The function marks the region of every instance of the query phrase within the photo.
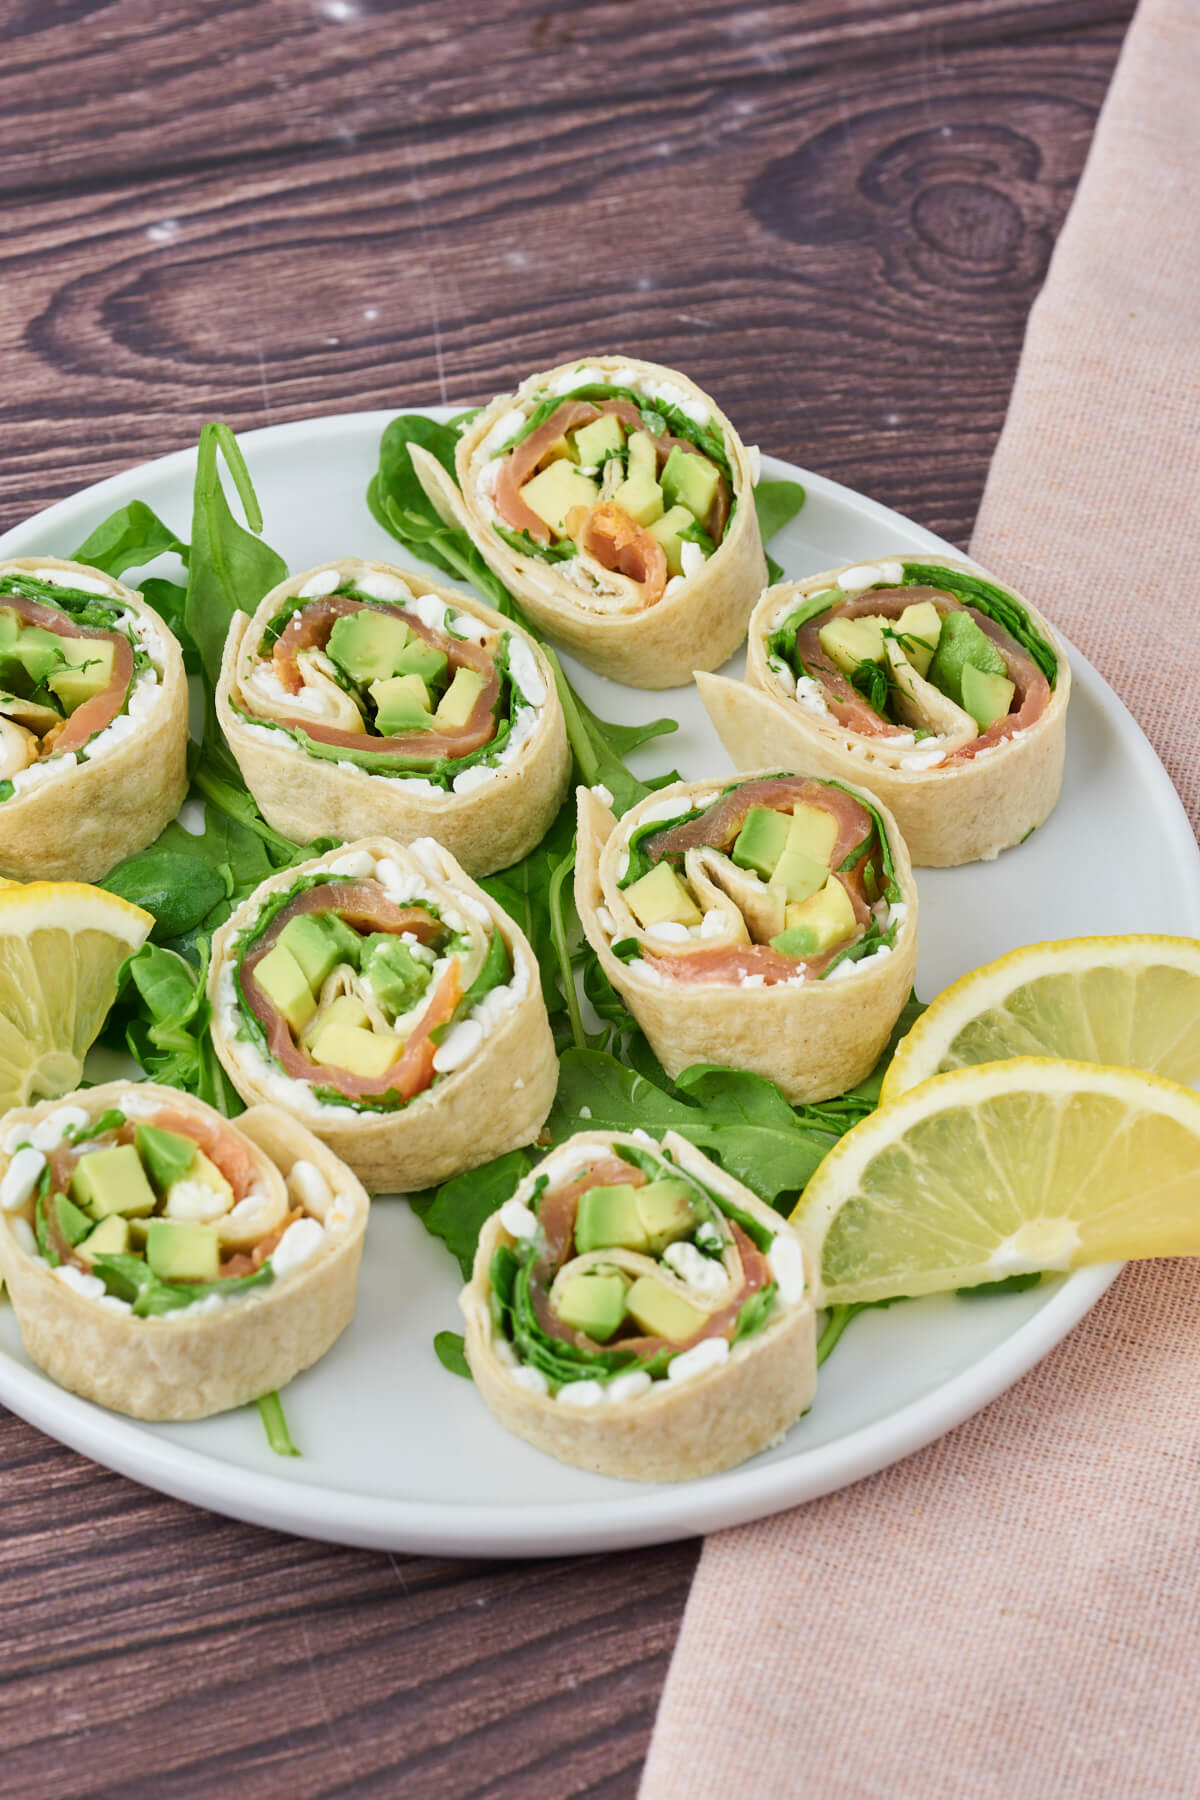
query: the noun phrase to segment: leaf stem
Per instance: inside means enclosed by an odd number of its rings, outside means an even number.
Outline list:
[[[576,1048],[585,1049],[587,1045],[567,937],[562,891],[565,880],[574,868],[576,852],[574,848],[555,866],[549,881],[549,908],[551,933],[572,1034]]]
[[[828,1319],[816,1346],[816,1364],[819,1369],[828,1358],[837,1345],[851,1320],[863,1308],[858,1304],[834,1305],[829,1311]]]
[[[273,1390],[257,1399],[258,1408],[271,1450],[281,1456],[297,1457],[301,1454],[292,1441],[278,1392]]]

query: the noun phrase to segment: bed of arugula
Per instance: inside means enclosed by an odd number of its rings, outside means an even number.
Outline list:
[[[186,1091],[233,1117],[242,1107],[212,1048],[205,985],[212,932],[264,878],[333,846],[329,838],[298,846],[274,831],[261,816],[215,721],[214,690],[229,622],[238,608],[249,612],[290,571],[261,536],[263,521],[246,463],[230,427],[212,422],[200,435],[189,537],[184,539],[140,500],[124,505],[69,554],[134,584],[182,644],[203,731],[190,747],[190,802],[152,845],[118,865],[102,884],[155,915],[151,940],[127,962],[102,1043],[129,1051],[150,1078]],[[921,1008],[911,999],[876,1072],[858,1088],[825,1103],[792,1107],[772,1083],[751,1073],[698,1064],[670,1081],[583,939],[573,904],[574,802],[572,794],[539,846],[523,861],[481,883],[523,929],[539,959],[544,994],[561,1059],[556,1099],[539,1146],[513,1152],[407,1201],[468,1275],[480,1228],[547,1148],[583,1129],[677,1131],[786,1215],[822,1158],[843,1133],[874,1109],[890,1051]],[[446,524],[431,506],[413,470],[408,445],[419,442],[453,475],[457,431],[470,414],[444,424],[415,413],[398,417],[386,428],[366,502],[377,521],[416,557],[470,586],[503,614],[533,628],[462,530]],[[572,689],[551,646],[543,644],[559,688],[578,782],[607,787],[618,815],[678,775],[672,768],[644,779],[629,768],[629,755],[678,728],[666,717],[626,726],[599,719]],[[764,543],[797,514],[805,499],[799,483],[771,480],[754,493]],[[443,1331],[434,1344],[445,1367],[468,1375],[459,1335]],[[831,1313],[818,1352],[824,1361],[858,1307]],[[222,464],[241,504],[245,525],[236,519],[223,485]],[[272,1412],[270,1441],[282,1451],[281,1428]],[[176,576],[146,572],[168,557]]]

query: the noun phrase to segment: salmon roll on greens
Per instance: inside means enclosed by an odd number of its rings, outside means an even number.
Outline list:
[[[454,479],[421,447],[412,447],[413,464],[434,505],[468,530],[480,552],[539,628],[599,673],[637,688],[664,688],[690,682],[694,669],[715,669],[736,651],[768,574],[753,499],[758,461],[708,395],[680,372],[627,357],[597,355],[528,377],[514,394],[498,396],[464,427],[458,443]]]
[[[678,1481],[730,1468],[775,1442],[811,1404],[816,1385],[815,1322],[800,1242],[776,1212],[673,1132],[658,1143],[641,1131],[579,1133],[549,1154],[483,1227],[470,1283],[461,1295],[467,1359],[482,1399],[505,1427],[552,1456],[598,1473],[645,1481]]]
[[[722,782],[679,782],[652,795],[617,820],[593,791],[580,789],[575,895],[584,930],[604,969],[671,1077],[698,1061],[759,1073],[775,1083],[793,1104],[840,1095],[870,1074],[911,991],[917,956],[917,896],[905,844],[888,812],[862,789],[806,775],[768,772]]]
[[[7,878],[98,881],[120,861],[148,845],[174,816],[186,795],[187,690],[181,650],[168,628],[141,596],[96,569],[59,559],[26,557],[0,563],[0,873]]]
[[[374,1192],[422,1189],[534,1140],[549,1111],[556,1085],[557,1063],[536,961],[523,933],[432,838],[403,845],[367,838],[283,872],[260,885],[215,935],[209,980],[213,1046],[246,1104],[272,1101],[316,1133]]]
[[[973,565],[927,555],[849,566],[767,590],[751,618],[745,682],[698,674],[701,696],[726,749],[738,767],[752,768],[781,755],[816,774],[863,783],[892,811],[917,866],[951,866],[994,857],[1046,821],[1057,801],[1062,781],[1070,671],[1065,654],[1044,619],[1027,602]]]
[[[564,798],[571,768],[563,715],[549,663],[530,634],[482,603],[386,564],[346,558],[291,578],[268,594],[251,618],[235,614],[227,639],[217,695],[218,718],[244,777],[269,824],[295,841],[383,834],[403,843],[432,834],[474,875],[489,873],[521,859],[540,841]]]
[[[314,1136],[273,1107],[254,1107],[232,1122],[194,1097],[149,1083],[114,1082],[8,1114],[0,1132],[0,1264],[28,1355],[57,1383],[102,1405],[140,1419],[196,1419],[247,1403],[285,1384],[327,1352],[352,1317],[369,1200],[357,1180]]]

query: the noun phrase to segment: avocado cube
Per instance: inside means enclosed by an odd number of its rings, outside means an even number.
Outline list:
[[[81,705],[108,687],[113,677],[115,645],[108,639],[60,640],[67,659],[67,666],[58,668],[48,679],[48,685],[69,715]]]
[[[444,653],[415,634],[409,644],[398,658],[394,673],[399,674],[415,674],[428,685],[444,675],[447,665],[447,658]]]
[[[1015,684],[1005,676],[981,671],[969,661],[962,669],[962,705],[983,732],[998,720],[1007,716],[1015,694]]]
[[[852,939],[859,926],[848,894],[836,876],[831,875],[822,888],[804,901],[787,905],[785,917],[785,931],[771,940],[771,947],[789,955],[804,957],[822,953]]]
[[[484,679],[476,670],[460,666],[455,672],[453,679],[438,703],[435,716],[438,723],[446,727],[457,728],[464,726],[470,718],[485,684]]]
[[[10,651],[16,642],[21,630],[21,617],[13,607],[0,607],[0,654]]]
[[[566,515],[576,506],[590,508],[595,505],[599,491],[597,481],[583,475],[569,461],[561,460],[552,463],[530,479],[519,492],[526,505],[558,535],[564,535]]]
[[[927,678],[956,704],[963,705],[962,672],[967,662],[983,673],[1007,676],[1007,667],[999,651],[967,611],[956,610],[948,613],[943,620],[937,649],[930,664]]]
[[[90,1264],[100,1255],[111,1254],[125,1254],[130,1248],[131,1222],[120,1214],[110,1214],[93,1227],[89,1235],[75,1246],[80,1259]]]
[[[612,455],[620,452],[624,443],[624,435],[620,419],[612,414],[606,414],[579,429],[575,434],[575,447],[579,463],[586,467],[599,466]]]
[[[218,1232],[212,1225],[157,1218],[149,1223],[146,1236],[146,1259],[153,1273],[165,1281],[210,1281],[218,1278],[220,1262],[220,1250]]]
[[[298,1034],[315,1014],[316,1003],[313,993],[296,959],[281,942],[277,943],[253,968],[253,979],[293,1032]]]
[[[149,1215],[155,1210],[156,1199],[134,1145],[126,1144],[89,1152],[83,1155],[76,1164],[71,1179],[71,1198],[97,1220],[114,1213],[130,1216]]]
[[[820,807],[801,802],[794,805],[787,847],[829,867],[839,833],[838,821],[833,814]]]
[[[396,1062],[403,1046],[395,1036],[383,1035],[364,1027],[341,1023],[335,1020],[324,1024],[312,1040],[309,1052],[314,1062],[366,1079],[378,1079]]]
[[[630,477],[642,476],[658,485],[658,450],[656,440],[644,430],[635,430],[629,435],[627,471]]]
[[[646,1233],[648,1248],[652,1254],[661,1254],[669,1245],[690,1235],[696,1223],[689,1191],[685,1183],[675,1178],[666,1177],[655,1180],[635,1190],[638,1211]]]
[[[361,972],[379,1004],[390,1012],[393,1018],[410,1010],[428,987],[430,971],[428,965],[414,956],[410,947],[394,936],[379,934],[370,939],[363,956]]]
[[[67,1243],[73,1247],[77,1245],[90,1234],[95,1223],[91,1216],[75,1206],[65,1194],[59,1193],[54,1196],[54,1205],[58,1227]]]
[[[707,1315],[651,1276],[641,1276],[632,1284],[626,1297],[627,1312],[645,1334],[675,1342],[683,1341],[695,1335],[706,1322]]]
[[[782,893],[787,902],[804,902],[824,886],[830,874],[828,863],[819,862],[800,851],[787,848],[782,854],[770,879],[770,887]]]
[[[701,453],[683,450],[676,445],[671,451],[662,472],[661,483],[668,505],[684,505],[701,524],[708,518],[717,492],[720,474],[715,465]]]
[[[927,601],[908,605],[897,621],[895,629],[906,658],[919,675],[926,676],[938,645],[942,626],[941,616],[933,602]]]
[[[748,813],[733,847],[732,860],[738,866],[756,872],[764,879],[769,879],[788,843],[791,821],[788,816],[764,807],[752,807]]]
[[[20,633],[10,653],[26,672],[34,686],[45,681],[57,669],[63,668],[67,661],[65,653],[66,640],[54,633],[39,627],[26,627]]]
[[[180,1134],[145,1124],[135,1127],[134,1140],[136,1149],[151,1180],[160,1193],[165,1193],[175,1181],[187,1176],[197,1159],[198,1151],[194,1141]]]
[[[370,1017],[366,1008],[356,996],[351,994],[341,994],[332,999],[329,1004],[321,1009],[305,1031],[302,1042],[310,1052],[313,1039],[330,1023],[370,1028]]]
[[[579,1198],[574,1231],[576,1252],[580,1253],[617,1247],[645,1251],[648,1242],[638,1203],[638,1191],[631,1183],[609,1186],[598,1186],[584,1192]]]
[[[682,576],[682,555],[683,533],[695,524],[693,517],[686,507],[674,505],[660,517],[649,522],[646,528],[665,550],[669,576]]]
[[[662,922],[672,921],[689,926],[700,924],[702,916],[688,888],[667,861],[661,862],[624,890],[624,897],[635,917],[643,928]]]
[[[653,477],[640,472],[631,474],[618,486],[613,495],[613,504],[623,511],[639,525],[647,526],[662,516],[664,509],[663,491]]]
[[[837,668],[847,675],[851,675],[862,661],[882,663],[886,655],[883,631],[886,620],[873,616],[851,618],[835,618],[820,629],[818,635],[822,649]]]
[[[368,690],[376,705],[376,726],[381,735],[388,737],[401,735],[414,731],[429,730],[432,726],[429,691],[417,674],[402,674],[373,682]]]
[[[366,608],[336,619],[328,641],[327,651],[332,660],[354,681],[364,686],[375,680],[385,679],[395,672],[412,636],[406,624],[396,614]]]
[[[602,1344],[611,1338],[623,1321],[626,1313],[625,1296],[627,1284],[619,1271],[594,1268],[567,1277],[555,1298],[555,1309],[562,1322]]]
[[[341,964],[357,967],[362,943],[358,933],[332,912],[317,914],[309,913],[295,915],[283,929],[277,941],[293,957],[312,991],[317,994],[334,968]]]

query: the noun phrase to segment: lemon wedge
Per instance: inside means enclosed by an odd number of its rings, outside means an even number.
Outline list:
[[[152,914],[108,892],[80,883],[37,882],[0,888],[0,1112],[72,1091],[81,1082],[84,1056],[100,1030],[116,996],[118,972],[124,960],[143,945],[155,923]]]
[[[1155,934],[1071,939],[1026,946],[969,973],[938,996],[899,1045],[882,1085],[881,1102],[886,1103],[937,1073],[1016,1056],[1058,1057],[1152,1072],[1189,1085],[1200,1082],[1200,941]]]
[[[1117,1259],[1200,1254],[1200,1093],[1145,1072],[1043,1058],[1016,1058],[933,1077],[851,1129],[820,1164],[790,1219],[805,1243],[822,1305],[916,1295],[989,1282],[1023,1272],[1065,1269]]]

